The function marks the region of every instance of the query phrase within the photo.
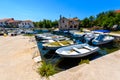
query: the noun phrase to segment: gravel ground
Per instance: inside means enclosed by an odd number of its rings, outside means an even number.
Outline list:
[[[5,36],[0,36],[0,80],[41,80],[39,75],[38,74],[34,69],[35,65],[35,63],[32,58],[32,53],[34,53],[35,49],[31,49],[33,46],[34,48],[35,43],[31,42],[30,41],[30,37],[22,36],[13,36],[15,37],[10,36],[4,37]]]

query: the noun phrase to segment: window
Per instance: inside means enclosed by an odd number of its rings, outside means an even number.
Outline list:
[[[5,24],[8,25],[8,23]]]
[[[77,25],[75,25],[74,28],[77,28]]]
[[[74,24],[74,22],[71,23]]]
[[[64,23],[64,19],[62,22]]]
[[[72,25],[69,27],[72,28]]]
[[[62,28],[62,26],[59,27]]]
[[[72,21],[69,21],[69,24],[72,24]]]

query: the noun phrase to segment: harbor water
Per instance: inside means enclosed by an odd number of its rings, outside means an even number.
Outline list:
[[[80,58],[63,58],[59,56],[59,55],[55,53],[55,50],[48,50],[46,49],[41,45],[44,44],[38,41],[37,43],[39,50],[41,54],[41,56],[44,62],[45,61],[47,63],[49,63],[55,66],[56,68],[56,70],[61,71],[71,68],[75,66],[79,65],[80,61],[86,59],[90,60],[90,61],[101,57],[108,54],[113,52],[119,49],[120,49],[120,46],[117,41],[113,41],[107,44],[102,45],[98,46],[100,47],[100,50],[99,51],[87,56]],[[79,43],[80,45],[80,42]]]

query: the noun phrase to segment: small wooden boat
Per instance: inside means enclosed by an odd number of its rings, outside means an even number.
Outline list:
[[[96,37],[92,40],[92,44],[95,45],[100,45],[108,43],[114,40],[114,37],[103,34],[100,34],[100,35]]]
[[[72,58],[79,57],[83,57],[91,54],[99,50],[99,47],[94,47],[87,44],[80,44],[76,45],[72,45],[70,46],[57,49],[56,52],[58,54],[62,57],[68,57]]]
[[[41,40],[39,41],[43,40],[47,40],[52,39],[53,34],[49,33],[44,33],[42,34],[36,34],[35,36],[38,41]]]
[[[48,43],[43,44],[43,47],[47,49],[54,50],[59,49],[57,48],[68,46],[74,44],[73,41],[69,40],[65,40],[63,41],[59,41]]]
[[[47,39],[49,40],[42,40],[39,42],[43,43],[47,43],[56,42],[54,40],[50,39],[51,40]]]
[[[35,37],[37,40],[38,41],[45,43],[53,42],[56,41],[65,40],[69,40],[69,38],[62,36],[56,35],[49,33],[46,33],[42,34],[36,34]]]

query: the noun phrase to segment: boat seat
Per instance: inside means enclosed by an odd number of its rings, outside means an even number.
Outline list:
[[[58,41],[59,45],[61,46],[65,46],[65,45],[61,43]]]
[[[71,46],[73,43],[68,41],[68,42]]]
[[[72,49],[77,52],[80,53],[81,53],[78,48],[74,47]]]
[[[84,46],[82,47],[91,51],[93,49],[87,46]]]

